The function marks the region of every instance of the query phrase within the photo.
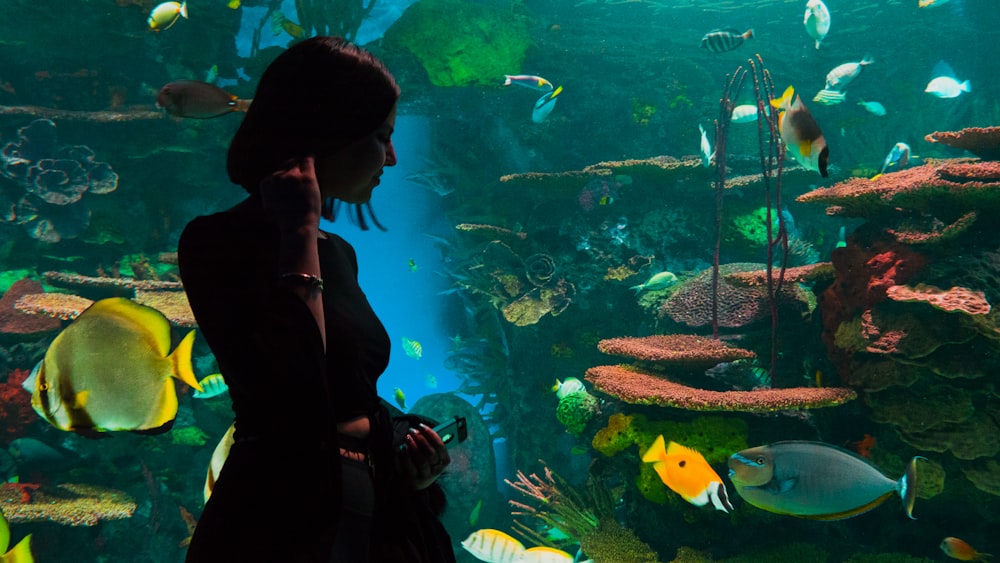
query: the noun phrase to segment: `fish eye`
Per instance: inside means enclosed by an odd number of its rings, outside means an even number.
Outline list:
[[[759,456],[755,458],[754,462],[758,465],[764,465],[765,461],[765,460],[763,456]]]
[[[678,464],[678,466],[682,468],[686,466],[686,460],[681,460]]]

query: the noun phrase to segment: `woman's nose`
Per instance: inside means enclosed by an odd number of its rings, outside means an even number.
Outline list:
[[[397,163],[397,159],[394,146],[391,142],[387,145],[385,157],[385,166],[395,166]]]

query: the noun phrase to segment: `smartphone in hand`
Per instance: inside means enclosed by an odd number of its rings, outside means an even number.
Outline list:
[[[454,416],[432,428],[438,434],[445,446],[449,448],[467,439],[468,434],[466,418],[459,416]],[[406,447],[405,441],[398,448],[400,452],[405,451]]]

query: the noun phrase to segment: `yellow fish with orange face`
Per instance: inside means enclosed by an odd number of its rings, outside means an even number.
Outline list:
[[[703,506],[711,502],[716,509],[726,512],[733,510],[724,484],[719,476],[698,451],[672,441],[665,447],[664,437],[660,435],[642,457],[642,462],[651,463],[665,485],[695,506]]]

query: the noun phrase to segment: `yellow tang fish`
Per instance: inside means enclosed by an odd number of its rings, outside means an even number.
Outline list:
[[[173,377],[198,390],[202,390],[192,370],[191,355],[195,334],[194,329],[184,337],[172,354],[168,354],[171,341],[171,326],[162,313],[124,298],[110,298],[96,301],[56,337],[29,378],[33,380],[32,405],[38,414],[59,429],[87,434],[123,430],[157,433],[168,431],[177,413],[178,403]]]
[[[724,484],[719,476],[698,451],[671,441],[668,447],[664,447],[664,437],[660,435],[642,457],[643,462],[654,463],[654,469],[659,475],[663,483],[687,501],[697,506],[703,506],[711,502],[716,509],[726,512],[733,510]]]
[[[461,544],[468,552],[482,561],[493,563],[511,563],[520,562],[525,552],[525,548],[521,542],[500,530],[486,528],[478,530],[469,535]]]
[[[30,548],[30,542],[31,534],[27,535],[20,541],[9,551],[7,551],[10,540],[10,531],[8,523],[2,512],[0,512],[0,561],[7,563],[34,563],[34,558]]]
[[[172,1],[162,3],[153,8],[147,21],[150,29],[155,32],[168,29],[174,25],[180,17],[187,19],[188,15],[186,5],[186,1],[182,2],[176,2]]]
[[[403,349],[407,356],[419,360],[422,356],[422,345],[418,341],[412,340],[406,337],[402,337],[402,343]]]

